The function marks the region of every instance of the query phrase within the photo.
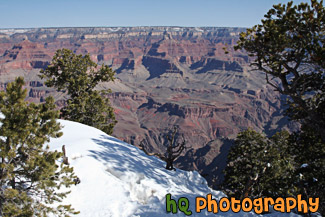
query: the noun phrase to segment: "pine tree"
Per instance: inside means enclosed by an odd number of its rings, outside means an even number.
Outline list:
[[[54,99],[51,97],[46,98],[45,103],[41,104],[28,103],[24,101],[27,95],[27,90],[22,88],[24,84],[23,78],[19,77],[13,82],[8,84],[6,88],[6,92],[0,92],[0,166],[0,216],[47,216],[49,212],[61,216],[65,216],[76,213],[70,205],[59,205],[57,208],[52,205],[55,202],[59,203],[69,192],[58,191],[61,186],[69,187],[73,183],[73,179],[76,178],[71,167],[62,164],[58,167],[58,161],[61,157],[62,153],[55,151],[50,151],[48,146],[43,145],[51,138],[57,138],[63,134],[59,131],[61,127],[56,120],[59,114],[55,110]]]
[[[322,139],[325,143],[325,75],[325,60],[324,62],[325,51],[324,47],[325,41],[325,8],[322,1],[311,0],[311,4],[303,3],[294,6],[292,1],[286,5],[282,4],[274,5],[264,17],[262,23],[251,28],[241,34],[236,49],[245,49],[249,55],[255,58],[251,63],[254,68],[265,73],[267,83],[280,93],[289,97],[289,107],[286,114],[293,120],[297,120],[313,129]]]
[[[325,144],[317,134],[315,136],[314,130],[304,126],[302,132],[297,132],[293,133],[290,137],[290,144],[288,152],[294,159],[296,165],[295,170],[295,174],[294,184],[297,190],[297,194],[301,194],[305,198],[320,198],[319,211],[320,213],[325,214],[325,201],[321,198],[325,198],[325,190],[324,192],[325,184]]]
[[[247,197],[255,198],[263,196],[280,197],[292,196],[295,192],[292,192],[295,167],[292,157],[288,154],[289,140],[289,133],[285,131],[276,134],[269,139],[258,132],[248,129],[248,130],[241,132],[237,137],[234,145],[229,152],[227,166],[225,170],[225,178],[222,186],[229,196],[233,196],[239,199]]]
[[[280,93],[288,97],[288,105],[285,113],[293,120],[301,123],[301,130],[292,134],[286,139],[272,142],[276,148],[285,143],[286,157],[292,167],[294,173],[290,173],[291,178],[276,184],[289,190],[286,192],[282,192],[283,196],[289,195],[294,196],[301,193],[305,197],[324,197],[324,184],[325,165],[324,161],[325,145],[325,64],[324,60],[325,52],[324,46],[325,42],[324,30],[325,26],[325,8],[322,0],[311,0],[310,4],[304,2],[294,6],[293,1],[284,4],[275,5],[267,13],[261,24],[254,26],[241,34],[235,49],[245,49],[249,56],[253,57],[251,64],[254,68],[265,73],[267,83]],[[269,173],[269,177],[282,173],[288,164],[283,164],[279,169]],[[319,210],[325,216],[324,202],[321,202]],[[266,158],[260,160],[267,162]],[[240,153],[236,153],[239,158]],[[254,160],[254,155],[250,156]]]
[[[49,87],[54,87],[59,91],[67,92],[69,98],[66,103],[67,105],[61,109],[61,117],[70,120],[82,123],[100,129],[108,134],[112,134],[116,122],[113,109],[110,105],[109,99],[105,97],[111,90],[101,91],[95,89],[99,82],[114,81],[114,73],[111,68],[106,65],[102,65],[99,69],[98,65],[91,60],[89,54],[83,56],[74,54],[71,50],[65,49],[61,49],[56,51],[51,63],[46,69],[40,71],[40,77],[48,80],[44,83]]]

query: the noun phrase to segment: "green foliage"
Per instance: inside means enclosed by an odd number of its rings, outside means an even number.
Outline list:
[[[278,197],[285,197],[291,195],[292,187],[291,183],[294,176],[294,163],[292,157],[287,153],[289,133],[285,131],[276,134],[269,139],[261,134],[249,129],[249,130],[244,131],[238,135],[234,145],[229,152],[227,166],[225,172],[225,179],[222,187],[224,188],[229,196],[233,196],[240,199],[247,197],[255,198],[263,196]]]
[[[325,190],[324,192],[325,184],[325,144],[317,134],[315,136],[314,130],[304,126],[301,132],[297,132],[291,135],[289,140],[290,146],[288,151],[290,155],[294,157],[294,160],[296,164],[295,173],[295,185],[298,189],[298,193],[303,195],[306,198],[310,197],[314,198],[319,197],[320,199],[319,211],[323,214],[325,213],[325,201],[321,198],[325,198]]]
[[[311,0],[311,6],[304,2],[297,6],[290,2],[286,5],[274,5],[272,9],[268,11],[261,24],[248,29],[246,33],[241,33],[236,49],[245,49],[250,55],[255,57],[252,65],[266,74],[267,82],[274,87],[277,91],[290,97],[289,106],[287,113],[293,120],[298,120],[307,125],[314,127],[316,132],[325,140],[325,74],[325,60],[324,62],[325,50],[324,46],[325,42],[325,10],[322,1]]]
[[[58,166],[57,161],[61,158],[62,153],[55,151],[50,151],[48,146],[44,147],[44,143],[49,142],[50,138],[60,137],[63,134],[59,131],[61,127],[56,121],[59,114],[55,109],[54,100],[52,97],[46,98],[46,102],[43,104],[28,103],[24,101],[27,94],[26,89],[22,89],[24,82],[23,78],[19,77],[13,82],[8,84],[6,91],[0,92],[0,113],[2,114],[0,118],[0,183],[1,187],[0,194],[0,216],[47,216],[48,213],[58,214],[56,208],[50,205],[55,202],[59,202],[66,196],[68,192],[58,191],[61,186],[69,187],[73,182],[74,175],[73,169],[65,165]],[[70,206],[65,209],[66,214],[72,213],[76,213]]]
[[[65,49],[61,49],[56,51],[51,63],[45,70],[41,70],[40,78],[45,78],[48,80],[44,83],[49,87],[54,87],[59,91],[66,91],[70,98],[67,101],[67,105],[61,109],[61,117],[70,120],[78,122],[98,128],[111,135],[116,122],[113,109],[110,105],[109,99],[103,96],[111,91],[101,91],[95,90],[95,88],[99,82],[114,81],[114,73],[111,68],[106,65],[102,65],[99,69],[98,65],[91,60],[89,54],[83,56],[74,54],[71,50]]]
[[[292,1],[285,5],[274,5],[265,16],[261,24],[248,29],[245,33],[241,33],[236,49],[245,49],[249,55],[256,58],[251,65],[265,73],[267,82],[282,94],[289,97],[288,106],[286,113],[291,119],[301,122],[301,130],[290,135],[281,133],[268,139],[255,132],[248,131],[244,132],[237,137],[236,145],[229,154],[229,161],[226,171],[226,178],[224,186],[228,189],[230,195],[255,197],[260,196],[284,197],[302,194],[305,198],[314,197],[324,198],[325,156],[325,58],[325,24],[325,12],[323,1],[311,0],[311,4],[303,3],[294,6]],[[319,211],[325,215],[324,204],[321,199]],[[265,163],[270,163],[271,167],[266,167]],[[246,154],[249,149],[250,155]],[[257,143],[262,144],[261,148]],[[263,150],[268,152],[263,154]],[[263,176],[267,171],[267,176]]]

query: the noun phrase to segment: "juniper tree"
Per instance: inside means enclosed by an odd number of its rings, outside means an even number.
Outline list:
[[[95,63],[93,62],[88,54],[84,56],[74,54],[71,50],[65,49],[61,49],[56,51],[51,62],[46,69],[40,71],[40,77],[48,80],[44,83],[49,87],[54,87],[59,91],[66,92],[69,97],[66,102],[66,106],[61,109],[61,116],[62,118],[78,122],[100,129],[109,134],[112,134],[114,126],[116,123],[115,117],[113,109],[110,105],[109,99],[105,97],[111,90],[101,91],[95,89],[100,82],[114,81],[114,73],[111,68],[104,64],[100,67]]]
[[[48,146],[44,145],[51,138],[57,138],[63,134],[59,131],[61,127],[56,120],[59,114],[55,110],[54,99],[51,97],[46,98],[45,103],[41,104],[28,103],[24,101],[27,95],[26,89],[22,89],[24,82],[23,78],[19,77],[13,82],[8,84],[5,91],[0,92],[0,187],[0,216],[8,217],[11,216],[47,216],[50,212],[60,216],[66,216],[77,213],[71,207],[71,205],[58,205],[56,208],[52,203],[59,203],[68,193],[58,189],[62,186],[69,187],[73,182],[75,176],[71,167],[62,164],[58,165],[58,161],[61,157],[62,153],[55,151],[50,151]]]

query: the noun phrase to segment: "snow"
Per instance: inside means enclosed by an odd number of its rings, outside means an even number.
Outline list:
[[[242,212],[237,213],[227,212],[215,214],[205,211],[198,213],[195,212],[195,197],[200,196],[204,197],[210,193],[218,200],[225,196],[222,192],[216,191],[209,188],[205,180],[196,172],[188,172],[177,169],[176,171],[169,171],[165,169],[165,163],[155,157],[145,155],[142,151],[135,147],[106,134],[99,130],[88,126],[73,122],[64,120],[59,120],[63,128],[63,136],[56,139],[51,139],[50,144],[51,150],[62,150],[62,145],[65,145],[66,152],[70,165],[74,167],[74,171],[81,181],[81,183],[71,187],[71,193],[63,200],[63,204],[72,204],[72,207],[81,212],[78,216],[84,217],[88,216],[94,217],[98,216],[113,217],[125,217],[129,216],[138,217],[186,216],[180,211],[176,214],[166,213],[166,204],[165,197],[169,192],[176,201],[181,197],[188,197],[190,204],[191,216],[223,216],[227,217],[234,216],[261,216],[252,212],[248,213]],[[287,214],[277,212],[263,216],[297,216],[293,213]]]
[[[27,28],[25,29],[0,29],[0,33],[8,35],[12,35],[18,33],[24,33],[30,31],[28,30],[32,30]]]
[[[308,167],[308,164],[305,163],[301,165],[301,168],[305,168]]]

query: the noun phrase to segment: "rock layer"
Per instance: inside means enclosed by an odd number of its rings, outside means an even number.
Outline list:
[[[133,144],[138,145],[143,139],[150,150],[164,152],[164,141],[163,134],[175,125],[180,126],[180,133],[184,135],[188,147],[187,152],[178,161],[178,165],[184,169],[195,169],[205,175],[211,184],[220,182],[220,175],[225,163],[225,158],[231,143],[225,138],[234,138],[238,132],[249,127],[270,134],[284,127],[295,128],[295,125],[288,125],[288,121],[282,115],[283,104],[278,94],[270,89],[265,83],[265,78],[262,73],[252,72],[249,66],[250,58],[242,51],[234,51],[233,46],[237,41],[239,33],[245,29],[237,28],[192,28],[170,27],[131,27],[127,28],[118,27],[114,28],[54,28],[32,29],[0,29],[0,89],[4,89],[7,83],[19,75],[24,76],[27,82],[26,86],[29,90],[28,100],[37,102],[42,101],[47,95],[53,95],[56,99],[59,106],[64,105],[65,95],[43,86],[44,81],[40,80],[37,75],[40,69],[45,68],[50,62],[53,55],[57,49],[68,48],[79,54],[89,53],[92,59],[100,64],[107,64],[115,70],[117,79],[114,83],[101,84],[99,88],[110,88],[114,91],[109,96],[117,117],[118,123],[114,131],[114,136]],[[224,52],[225,46],[229,53]]]

